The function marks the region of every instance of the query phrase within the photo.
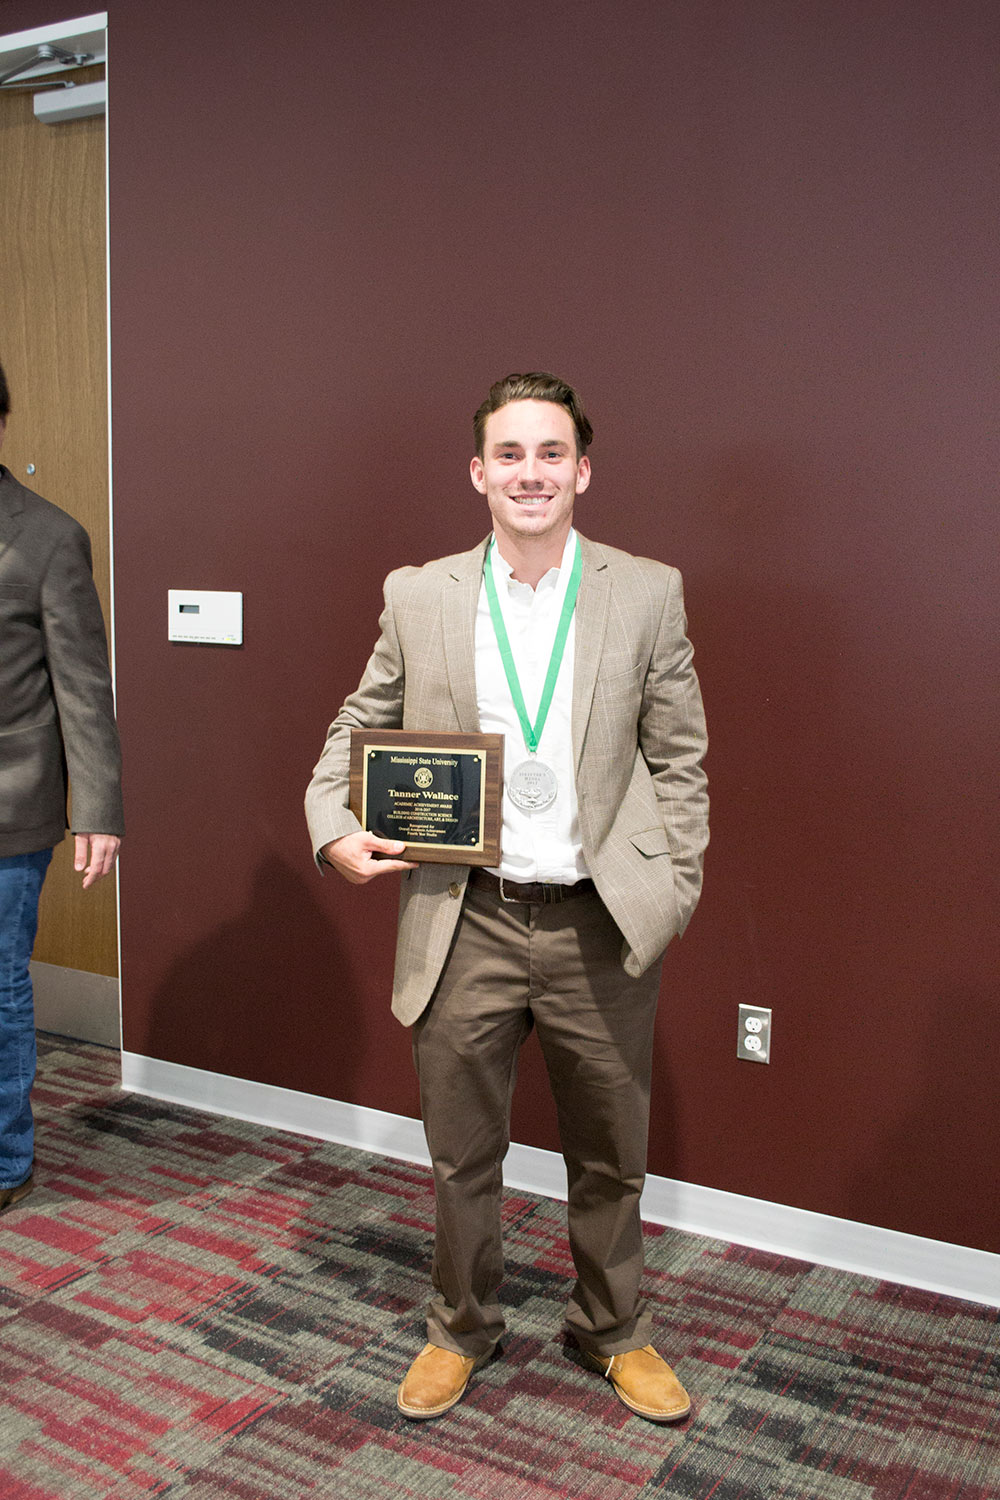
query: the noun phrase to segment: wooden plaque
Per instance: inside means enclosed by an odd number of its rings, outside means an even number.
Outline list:
[[[402,857],[414,861],[497,867],[500,861],[503,781],[503,736],[499,734],[362,730],[351,732],[350,807],[362,826],[379,837],[402,840],[406,846]]]

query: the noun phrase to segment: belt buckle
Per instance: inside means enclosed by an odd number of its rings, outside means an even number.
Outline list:
[[[506,895],[503,876],[498,877],[499,884],[500,898],[503,903],[508,904],[523,904],[523,899],[518,897],[510,897]]]

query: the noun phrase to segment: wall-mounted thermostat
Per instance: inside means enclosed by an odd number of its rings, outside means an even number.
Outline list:
[[[241,645],[243,640],[243,592],[169,589],[168,594],[168,640],[191,643]]]

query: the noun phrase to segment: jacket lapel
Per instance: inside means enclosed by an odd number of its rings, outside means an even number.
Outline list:
[[[465,733],[479,733],[479,720],[475,670],[475,625],[487,538],[473,550],[456,558],[451,574],[442,592],[442,617],[445,655],[449,685],[460,730]]]
[[[579,779],[582,758],[606,629],[611,586],[610,573],[602,548],[580,536],[583,569],[575,613],[575,636],[572,726],[576,774]]]

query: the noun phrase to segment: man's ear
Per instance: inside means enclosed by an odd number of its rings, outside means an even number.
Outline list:
[[[477,491],[482,494],[486,494],[486,483],[484,466],[481,459],[477,455],[470,461],[470,471],[472,482]]]

